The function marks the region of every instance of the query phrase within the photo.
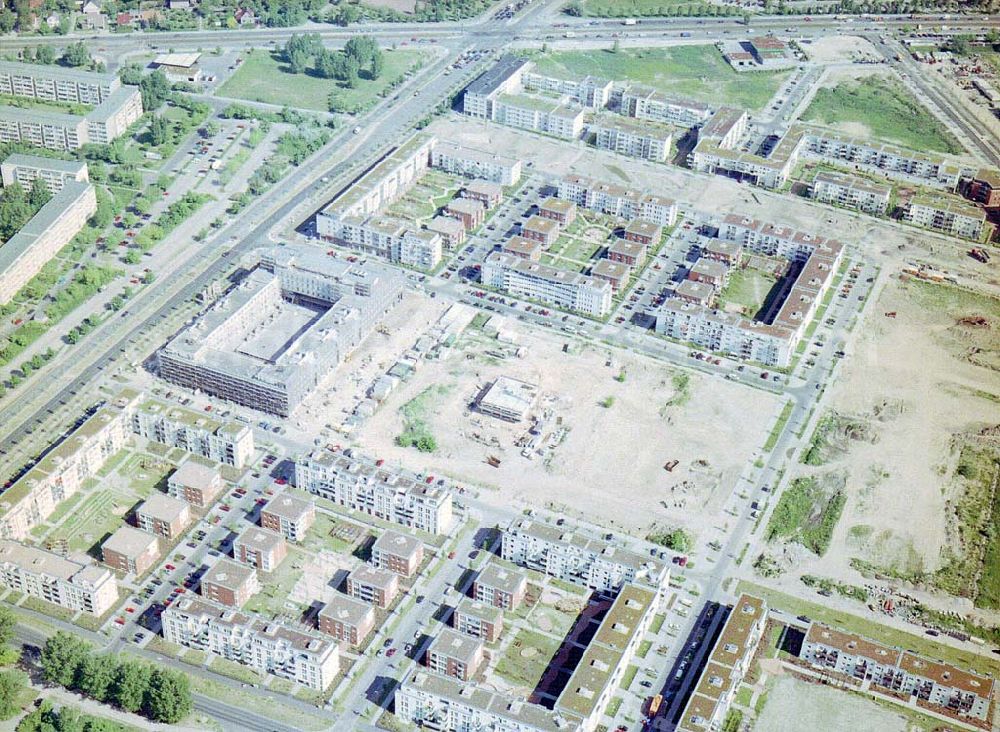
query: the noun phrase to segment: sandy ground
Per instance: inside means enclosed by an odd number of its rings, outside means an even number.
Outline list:
[[[801,45],[810,61],[822,64],[828,64],[844,62],[850,62],[863,57],[876,58],[880,57],[873,45],[864,38],[853,36],[844,36],[838,35],[819,38],[810,43]]]
[[[572,506],[574,514],[604,517],[606,522],[637,532],[657,521],[687,524],[714,515],[752,451],[761,445],[780,405],[776,397],[719,379],[690,375],[688,402],[681,406],[664,406],[676,394],[671,370],[652,360],[616,352],[608,365],[609,349],[581,345],[551,333],[530,331],[507,322],[526,352],[525,357],[496,358],[487,354],[504,347],[478,330],[468,330],[447,360],[425,362],[410,382],[392,394],[355,436],[363,450],[414,469],[432,471],[486,487],[484,498],[508,505],[513,501],[536,506]],[[526,435],[529,423],[510,424],[468,409],[481,389],[501,374],[539,385],[552,416],[542,433],[540,446],[564,438],[551,452],[525,459],[515,442]],[[427,454],[395,445],[395,438],[404,430],[400,407],[430,389],[424,420],[439,445],[435,453]],[[664,471],[664,463],[674,458],[681,462],[671,473]],[[501,459],[498,469],[486,463],[489,455]],[[627,374],[624,383],[614,380],[623,368]],[[610,408],[599,404],[609,396],[615,400]],[[561,350],[566,342],[573,343],[568,354]]]
[[[818,729],[827,732],[855,732],[860,729],[888,732],[908,732],[909,728],[903,717],[858,695],[785,677],[780,679],[768,694],[766,703],[754,726],[755,730],[771,732],[813,732]]]

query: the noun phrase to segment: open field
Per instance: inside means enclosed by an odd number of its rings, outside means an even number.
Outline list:
[[[833,531],[842,512],[845,499],[842,491],[828,492],[816,477],[802,477],[796,479],[782,494],[768,525],[766,536],[770,541],[776,539],[799,542],[815,554],[822,556],[828,547]]]
[[[754,110],[762,108],[770,99],[787,76],[789,72],[756,72],[752,74],[739,74],[728,65],[714,46],[684,46],[665,48],[619,49],[616,53],[609,50],[594,50],[550,53],[533,57],[539,72],[567,78],[579,78],[589,74],[617,81],[631,81],[648,85],[667,93],[715,104],[727,104],[746,107]]]
[[[762,307],[767,298],[768,294],[777,281],[773,275],[755,268],[743,268],[733,267],[729,274],[729,280],[726,286],[719,295],[720,308],[737,312],[750,317],[754,316]]]
[[[864,729],[877,729],[884,732],[911,732],[904,715],[855,693],[810,683],[790,677],[779,678],[770,691],[757,719],[755,728],[762,730],[780,730],[784,732],[810,732],[821,729],[825,732],[853,732],[858,729],[858,720],[864,720]]]
[[[818,89],[814,98],[801,117],[803,121],[816,122],[834,127],[846,133],[881,139],[916,150],[954,154],[964,153],[962,147],[950,132],[895,78],[872,74],[862,78],[844,79],[831,86]]]
[[[547,666],[560,646],[560,640],[529,630],[521,630],[517,634],[496,666],[496,674],[516,687],[529,691],[536,686]]]
[[[485,487],[483,498],[503,504],[545,505],[578,516],[604,515],[608,524],[641,533],[654,523],[686,524],[713,513],[752,452],[764,442],[767,427],[782,406],[778,397],[728,382],[692,374],[680,381],[660,362],[599,347],[582,345],[564,336],[522,328],[517,322],[494,317],[485,330],[469,325],[447,358],[425,362],[410,380],[394,391],[355,436],[361,447],[369,453],[419,471],[431,471]],[[539,385],[544,396],[535,414],[551,413],[527,458],[517,442],[525,438],[530,423],[510,424],[469,409],[481,389],[501,374]],[[415,426],[433,440],[434,450],[426,454],[398,445],[397,437]],[[491,334],[498,328],[511,333],[525,350],[524,358],[504,357],[504,347]],[[677,458],[681,464],[670,474],[663,469],[664,462]],[[498,468],[486,462],[492,455],[500,460]],[[420,407],[415,421],[414,398]],[[624,369],[625,381],[615,379]]]
[[[311,68],[302,74],[292,73],[278,54],[258,49],[245,56],[242,65],[217,91],[217,96],[236,99],[242,99],[296,108],[329,111],[331,94],[336,96],[338,108],[347,110],[366,109],[377,101],[379,95],[423,60],[424,54],[420,52],[386,50],[384,54],[384,70],[378,79],[371,80],[363,76],[355,89],[346,88],[334,79],[325,79],[314,74]]]

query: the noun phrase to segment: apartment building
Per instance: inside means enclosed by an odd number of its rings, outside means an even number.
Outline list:
[[[692,281],[709,285],[719,289],[724,288],[728,281],[729,269],[725,264],[716,260],[702,257],[698,259],[688,270],[687,279]]]
[[[705,258],[712,259],[719,261],[731,267],[739,263],[743,250],[742,246],[739,242],[713,238],[704,243],[701,248],[701,256]]]
[[[660,596],[658,590],[625,583],[614,600],[555,703],[554,709],[567,717],[576,717],[581,719],[578,729],[584,732],[595,732],[609,704],[619,691],[622,680],[658,610]]]
[[[484,658],[484,644],[482,639],[473,637],[449,628],[443,628],[438,635],[431,643],[426,653],[426,666],[432,671],[443,676],[453,677],[463,681],[469,681],[474,677]]]
[[[502,610],[494,606],[462,598],[459,602],[452,615],[452,625],[456,631],[475,638],[479,638],[488,643],[492,643],[498,640],[503,627],[503,614]]]
[[[253,434],[249,426],[236,422],[226,422],[213,419],[202,412],[186,409],[152,399],[147,399],[138,403],[130,410],[131,428],[133,433],[143,438],[172,447],[178,447],[192,454],[241,469],[251,460],[254,452]],[[123,390],[122,394],[126,397],[139,394],[131,390]]]
[[[154,565],[160,554],[158,535],[129,526],[122,526],[111,535],[102,545],[102,561],[111,568],[125,574],[131,573],[137,577],[142,575]]]
[[[504,610],[514,610],[523,602],[527,588],[527,579],[524,574],[501,566],[495,562],[489,562],[481,569],[473,583],[472,595],[476,602],[481,603]]]
[[[250,525],[236,538],[233,544],[233,557],[238,562],[264,572],[271,572],[284,560],[288,551],[285,536],[274,531]]]
[[[114,90],[105,100],[86,115],[88,142],[96,144],[107,144],[125,134],[130,126],[143,115],[142,96],[138,87],[126,86]]]
[[[538,204],[537,215],[541,217],[553,220],[562,226],[568,226],[576,219],[576,204],[572,201],[553,196],[547,198]]]
[[[641,581],[656,587],[664,584],[669,576],[669,567],[662,562],[592,537],[579,530],[566,529],[531,519],[516,519],[502,532],[502,559],[557,578],[597,590],[614,590],[626,583]]]
[[[256,671],[273,675],[319,691],[326,690],[339,673],[339,649],[337,643],[317,634],[303,632],[274,621],[268,621],[196,598],[186,597],[165,609],[161,617],[164,639],[169,642],[213,654],[248,667]]]
[[[593,143],[598,148],[624,155],[659,162],[665,162],[671,154],[673,141],[680,131],[676,127],[648,120],[638,121],[632,118],[603,115],[591,121],[588,126],[588,133],[593,136]]]
[[[475,179],[480,179],[500,184],[504,186],[513,186],[520,180],[522,169],[522,162],[515,158],[439,141],[433,147],[430,154],[430,165],[447,173]]]
[[[261,509],[260,516],[261,526],[282,535],[288,540],[294,543],[298,543],[304,540],[308,530],[315,521],[315,505],[313,501],[301,499],[282,492],[275,496]]]
[[[944,663],[923,658],[911,652],[883,645],[860,636],[812,622],[801,647],[800,658],[819,669],[834,671],[862,682],[870,682],[869,691],[890,693],[898,699],[915,702],[916,706],[988,723],[992,695],[995,688],[995,680]]]
[[[15,591],[50,602],[71,611],[82,611],[100,618],[118,602],[118,587],[113,573],[84,556],[80,560],[62,557],[53,553],[0,538],[0,585]]]
[[[500,183],[492,181],[480,179],[475,179],[470,181],[463,187],[462,196],[466,198],[481,202],[489,209],[501,203],[503,199],[503,189]]]
[[[699,140],[711,140],[720,148],[730,150],[734,149],[746,135],[749,125],[749,118],[746,110],[728,107],[723,107],[716,111],[703,127],[699,131],[698,136]]]
[[[565,79],[541,74],[530,70],[522,75],[522,85],[524,89],[533,92],[540,92],[551,95],[562,96],[567,96],[580,105],[591,109],[598,110],[607,106],[611,98],[613,83],[609,80],[589,75],[585,76],[581,79]]]
[[[724,217],[719,228],[718,238],[722,241],[734,242],[744,249],[769,256],[779,257],[792,261],[805,261],[817,251],[826,248],[837,249],[838,255],[843,246],[836,240],[787,227],[764,222],[736,214],[729,214]]]
[[[495,120],[498,99],[503,95],[513,93],[521,89],[524,74],[531,68],[532,63],[527,59],[509,54],[505,54],[498,59],[495,64],[484,72],[466,87],[463,93],[463,111],[466,115],[480,119]]]
[[[227,558],[223,557],[216,562],[201,578],[200,587],[201,594],[205,599],[225,606],[238,608],[245,604],[249,599],[261,589],[256,570],[252,567],[238,563]]]
[[[709,106],[697,102],[675,98],[649,87],[634,85],[626,88],[622,91],[619,106],[620,113],[628,117],[665,123],[686,129],[706,122],[713,112]]]
[[[573,174],[561,178],[557,184],[557,197],[573,201],[579,207],[626,220],[643,219],[662,226],[671,226],[676,222],[677,204],[674,200],[613,184],[604,183],[582,176]]]
[[[191,520],[189,504],[182,500],[154,491],[147,500],[143,501],[135,510],[136,525],[143,530],[162,537],[169,542],[179,537]]]
[[[608,282],[612,288],[613,295],[620,293],[627,284],[631,275],[631,267],[625,264],[607,259],[598,259],[590,268],[589,272],[590,276],[596,279]]]
[[[386,569],[381,569],[368,565],[363,565],[348,574],[346,588],[349,596],[383,609],[388,608],[400,591],[399,575]]]
[[[462,222],[449,216],[441,215],[437,215],[425,224],[427,230],[437,234],[440,238],[444,249],[448,251],[454,251],[460,247],[464,242],[466,238],[466,229]]]
[[[751,361],[771,366],[786,366],[790,361],[795,343],[793,333],[781,328],[702,306],[670,297],[655,312],[655,332],[683,342],[691,343],[710,350],[727,353],[747,361]]]
[[[81,161],[72,161],[18,153],[14,153],[8,156],[0,165],[0,179],[5,188],[16,182],[27,192],[32,188],[36,179],[41,179],[52,194],[57,194],[68,180],[83,183],[89,183],[89,171],[86,163]]]
[[[505,94],[499,96],[493,105],[494,114],[492,121],[512,127],[548,134],[560,138],[570,140],[579,138],[584,129],[584,109],[576,105],[540,97],[532,97],[524,95]]]
[[[980,239],[986,222],[986,215],[984,210],[973,204],[968,203],[957,198],[939,198],[931,196],[919,195],[913,197],[904,209],[904,221],[943,233],[974,240]]]
[[[33,528],[50,516],[59,503],[75,494],[81,487],[85,479],[94,475],[110,457],[126,446],[129,437],[125,412],[111,404],[100,408],[67,438],[47,451],[37,463],[0,494],[0,539],[27,540]]]
[[[891,191],[890,187],[872,183],[862,178],[850,175],[824,171],[817,174],[810,188],[810,195],[818,201],[829,203],[875,215],[884,215],[888,209]]]
[[[643,247],[641,256],[631,256],[622,262],[633,266],[644,258],[646,253],[646,248],[657,246],[662,238],[663,226],[658,223],[641,219],[635,219],[627,224],[622,233],[622,240],[612,245],[610,249],[623,253],[628,247],[628,243],[637,244]],[[630,259],[635,261],[626,261]]]
[[[472,729],[487,732],[573,732],[579,728],[579,718],[548,709],[538,704],[532,704],[521,698],[510,697],[480,685],[463,683],[454,678],[418,671],[406,677],[394,694],[395,716],[410,723],[444,732],[467,732]]]
[[[118,74],[105,72],[94,72],[54,65],[31,64],[9,61],[0,61],[0,94],[57,102],[97,106],[122,86]]]
[[[794,128],[782,137],[766,157],[758,152],[744,150],[739,147],[748,125],[748,120],[740,110],[723,109],[700,131],[697,143],[688,158],[688,165],[696,171],[723,175],[770,189],[781,188],[787,181],[805,144],[802,133]]]
[[[962,192],[967,198],[989,208],[1000,207],[1000,172],[986,168],[980,170],[973,176],[965,182],[962,188]],[[3,184],[7,184],[5,179]]]
[[[134,87],[121,87],[86,115],[79,115],[47,111],[36,108],[0,106],[0,142],[20,142],[31,146],[61,151],[77,150],[85,144],[106,144],[123,135],[131,124],[140,118],[143,112],[140,91]]]
[[[167,494],[195,506],[203,508],[214,502],[224,486],[223,479],[215,463],[198,456],[191,455],[168,477],[167,486]]]
[[[536,214],[528,218],[522,225],[520,234],[522,237],[539,243],[546,248],[555,243],[559,236],[561,228],[559,222],[555,219]]]
[[[435,534],[448,533],[453,521],[451,488],[441,479],[432,483],[402,469],[393,469],[347,451],[334,452],[321,451],[295,463],[295,486],[346,507],[388,521]]]
[[[445,208],[445,214],[459,220],[467,231],[471,230],[481,225],[485,219],[486,207],[482,201],[474,198],[456,198],[448,202]]]
[[[500,252],[491,252],[484,261],[481,272],[482,281],[484,285],[521,297],[539,300],[586,314],[601,317],[610,311],[612,299],[612,289],[609,283],[581,274],[544,265],[539,262]]]
[[[328,234],[319,234],[327,240],[354,250],[407,266],[427,269],[432,268],[440,262],[443,245],[440,235],[430,229],[416,229],[408,222],[390,216],[374,215],[369,217],[351,216],[344,217],[332,227],[327,227]]]
[[[64,183],[61,189],[50,198],[23,227],[0,248],[0,305],[9,302],[25,284],[41,270],[85,226],[87,219],[96,212],[96,196],[93,186],[88,182],[78,182],[74,180]]]
[[[424,555],[424,549],[423,542],[412,536],[393,531],[387,530],[378,537],[372,546],[371,555],[371,562],[373,566],[393,572],[403,577],[411,577],[421,565]]]
[[[540,261],[544,249],[540,243],[515,234],[501,245],[501,252],[508,255],[536,262]]]
[[[354,647],[359,646],[373,629],[375,625],[375,613],[372,604],[338,593],[331,601],[325,604],[318,614],[318,626],[320,631]]]
[[[699,679],[680,716],[676,730],[680,732],[710,732],[720,729],[729,708],[750,666],[766,624],[767,608],[765,601],[743,593],[735,602],[714,645]]]
[[[716,289],[714,286],[686,279],[677,285],[674,291],[673,296],[683,302],[698,304],[707,307],[711,307],[714,301],[716,293]]]

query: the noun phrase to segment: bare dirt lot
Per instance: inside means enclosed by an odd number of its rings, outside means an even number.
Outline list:
[[[356,436],[364,451],[418,470],[432,471],[493,489],[483,491],[484,498],[504,504],[563,507],[573,514],[604,517],[604,521],[636,532],[659,520],[690,525],[701,517],[712,516],[753,451],[760,448],[781,404],[777,397],[719,379],[683,374],[649,359],[582,344],[571,338],[519,328],[515,320],[503,329],[516,337],[516,345],[505,345],[474,325],[466,330],[447,359],[424,362],[414,378],[393,393]],[[543,395],[535,414],[549,413],[530,459],[523,456],[519,441],[528,438],[529,421],[511,424],[470,409],[478,393],[501,374],[538,385]],[[395,439],[407,429],[432,434],[438,448],[432,454],[398,446]],[[664,469],[665,462],[679,460],[672,473]],[[517,345],[525,349],[523,358],[512,355]],[[500,460],[497,468],[486,462],[491,456]]]
[[[908,732],[912,729],[903,716],[853,693],[808,683],[788,677],[778,679],[774,688],[768,693],[767,700],[753,729],[770,732],[811,732],[822,729],[826,732],[852,732],[859,729],[859,721],[864,720],[860,728],[882,730],[886,732]]]

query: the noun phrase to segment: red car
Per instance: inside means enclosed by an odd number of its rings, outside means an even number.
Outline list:
[[[120,625],[124,625],[126,620],[122,617],[117,617],[114,622]]]
[[[283,478],[279,478],[275,480],[275,484],[283,486],[287,484],[287,480]]]
[[[176,569],[176,568],[174,565],[170,564],[166,564],[165,567],[168,571],[172,571]]]
[[[226,512],[230,511],[230,506],[226,504],[224,504],[220,506],[221,510]]]
[[[386,653],[387,658],[388,657],[392,657],[396,652],[396,648],[390,648]]]
[[[135,608],[130,606],[126,608],[126,612],[129,613],[133,613],[135,612]]]

